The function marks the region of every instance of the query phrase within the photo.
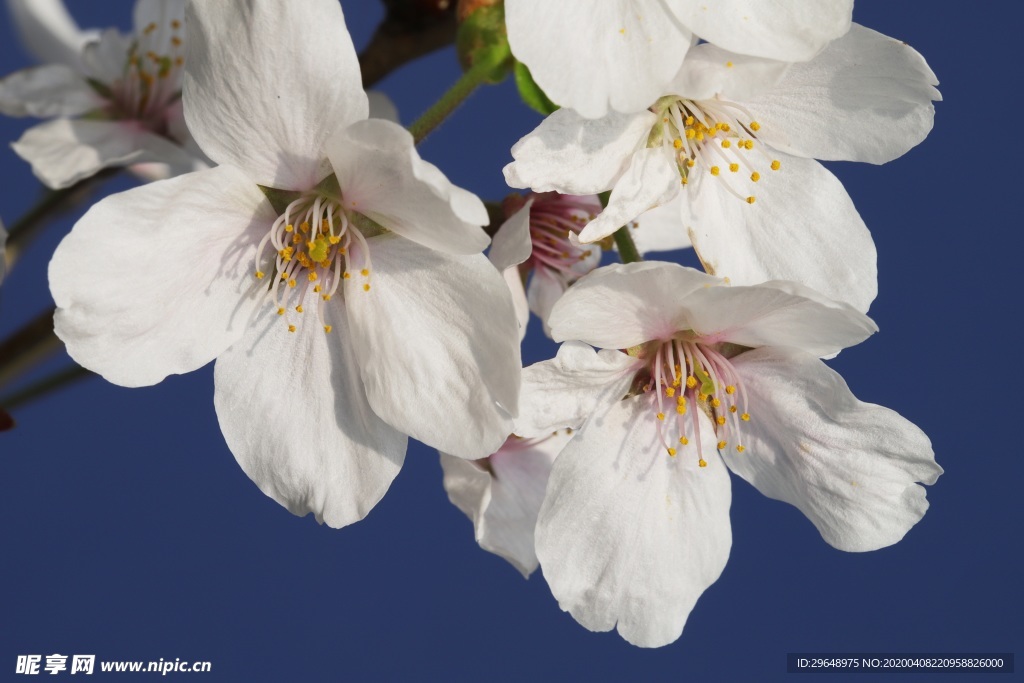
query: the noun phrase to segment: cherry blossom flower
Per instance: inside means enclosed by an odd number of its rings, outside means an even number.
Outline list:
[[[810,60],[830,41],[844,35],[850,27],[853,0],[800,0],[778,3],[736,0],[608,0],[596,3],[585,0],[505,0],[509,44],[516,58],[528,66],[535,81],[556,104],[573,109],[586,118],[602,118],[610,110],[631,113],[646,109],[665,89],[679,70],[688,51],[698,37],[736,53],[789,62]]]
[[[706,43],[693,48],[674,82],[648,111],[587,120],[570,110],[558,110],[512,148],[514,160],[504,171],[510,186],[575,194],[613,190],[607,208],[578,234],[582,244],[600,240],[645,211],[684,195],[679,204],[679,229],[687,235],[708,271],[739,284],[753,284],[772,279],[795,280],[865,311],[877,293],[876,253],[869,233],[841,183],[817,161],[841,159],[883,163],[898,157],[920,142],[932,128],[936,78],[920,55],[906,44],[857,25],[810,62],[789,65],[732,53]]]
[[[102,32],[81,32],[59,0],[9,0],[8,4],[29,50],[46,63],[19,71],[0,81],[0,112],[10,116],[28,116],[53,119],[30,128],[12,146],[16,153],[32,165],[33,171],[43,183],[54,189],[66,187],[107,167],[138,164],[140,172],[147,177],[168,176],[206,166],[184,125],[181,108],[181,81],[184,59],[184,0],[138,0],[133,11],[134,32],[127,36],[112,28]]]
[[[598,266],[603,252],[599,245],[580,246],[569,241],[569,233],[578,231],[602,210],[597,196],[574,197],[551,192],[527,196],[511,195],[503,202],[507,218],[495,235],[489,258],[502,273],[512,293],[520,325],[520,338],[525,334],[530,311],[534,312],[542,321],[548,334],[546,319],[553,305],[571,284]]]
[[[546,580],[562,608],[591,631],[616,628],[627,641],[642,646],[660,646],[677,639],[697,598],[722,572],[731,547],[729,469],[769,497],[793,504],[811,520],[827,543],[844,551],[867,551],[897,543],[928,509],[925,491],[917,482],[932,484],[941,473],[928,439],[917,427],[890,409],[856,400],[840,376],[818,359],[864,340],[877,329],[871,320],[846,304],[831,301],[798,284],[778,281],[752,286],[727,286],[721,279],[673,264],[647,262],[601,267],[575,284],[554,307],[550,319],[554,339],[565,341],[555,358],[524,370],[523,401],[515,430],[526,438],[566,427],[579,429],[554,462],[536,530],[536,549]]]
[[[444,476],[443,483],[452,503],[468,516],[474,525],[476,540],[480,547],[507,560],[526,578],[539,566],[534,547],[534,530],[552,465],[557,455],[571,437],[571,430],[561,430],[533,438],[510,436],[498,451],[482,460],[467,460],[442,453],[440,457]]]
[[[520,365],[514,310],[505,283],[481,252],[487,244],[485,207],[476,196],[451,184],[438,169],[420,158],[407,131],[389,121],[369,120],[357,59],[337,0],[277,1],[195,0],[188,5],[190,40],[184,83],[184,113],[199,145],[219,165],[110,196],[92,207],[60,245],[50,266],[50,287],[58,307],[54,327],[76,361],[120,386],[150,386],[170,374],[189,372],[215,359],[215,406],[226,442],[245,472],[267,494],[296,514],[314,513],[317,519],[337,528],[361,519],[385,493],[403,463],[408,435],[459,457],[482,457],[497,450],[510,432],[518,400]]]

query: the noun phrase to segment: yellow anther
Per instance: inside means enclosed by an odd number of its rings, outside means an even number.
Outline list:
[[[772,171],[777,171],[779,170],[781,165],[780,161],[776,160],[773,160],[770,166]]]
[[[333,327],[330,325],[325,325],[324,328],[325,333],[329,333],[328,334],[332,331]]]
[[[677,397],[677,404],[680,405],[685,405],[686,403],[686,399],[684,396],[681,396]]]
[[[337,236],[329,236],[328,240],[331,245],[335,245],[339,243],[341,240],[341,238]]]
[[[148,35],[149,34],[153,33],[157,28],[157,24],[151,22],[151,23],[147,25],[144,29],[144,33]]]
[[[674,387],[666,387],[664,390],[666,396],[669,397],[673,397],[675,393],[675,391]]]
[[[730,172],[738,172],[739,168],[739,164],[735,163],[730,163],[729,168]]]
[[[674,387],[680,387],[681,383],[681,381],[679,377],[678,376],[673,380],[672,385]]]
[[[708,397],[708,395],[702,392],[698,392],[698,401],[702,402],[707,401]]]
[[[294,333],[296,330],[296,326],[294,325],[290,325],[288,326],[288,330],[290,333]]]
[[[172,36],[171,41],[172,45],[177,46],[175,47],[181,46],[182,42],[181,38],[177,36]]]
[[[182,57],[177,57],[174,61],[175,65],[178,66],[182,66],[184,62],[184,58]]]
[[[745,199],[748,204],[752,204],[756,202],[756,197],[754,196],[749,196]]]
[[[730,129],[730,125],[727,123],[723,123],[722,126],[722,130],[726,132],[728,132],[732,129]]]
[[[684,178],[681,178],[681,183],[682,185],[686,185],[688,184],[688,180],[686,177],[682,177]]]
[[[285,314],[285,309],[282,307],[277,309],[277,313],[279,316]]]
[[[658,420],[664,421],[663,420],[665,419],[665,415],[663,412],[659,412],[656,416]]]
[[[363,290],[365,291],[369,291],[371,287],[369,283],[367,283],[363,285]]]
[[[343,279],[348,279],[351,277],[350,273],[346,271],[346,272],[343,273]]]
[[[756,182],[758,182],[760,178],[760,174],[757,172],[753,172],[750,177],[751,181]]]
[[[744,145],[745,149],[749,150],[753,149],[755,143],[751,140],[745,140]]]
[[[265,273],[261,271],[256,271],[255,276],[258,279],[262,279],[265,277]]]
[[[725,449],[727,445],[726,441],[723,440],[718,442],[717,447],[720,450]]]
[[[172,20],[171,25],[174,30],[176,30],[180,29],[181,25],[181,21],[174,19],[176,20]]]
[[[365,277],[369,275],[369,270],[364,268],[360,272],[361,275]]]
[[[320,285],[316,285],[315,287],[314,285],[314,293],[319,293],[321,292],[321,288]]]
[[[682,435],[679,439],[679,443],[682,445],[688,445],[689,442],[687,437]]]
[[[310,226],[308,222],[304,221],[300,224],[300,231],[303,233],[308,233],[310,230]]]
[[[711,405],[716,408],[720,407],[721,403],[721,401],[717,398],[713,398],[711,402]]]
[[[674,148],[678,150],[679,149],[683,146],[683,142],[680,138],[676,138],[673,142],[673,144]]]
[[[742,445],[737,445],[736,447],[736,451],[740,453],[744,452],[745,451],[745,447]]]
[[[749,126],[750,130],[755,132],[759,130],[761,126],[758,122],[754,121],[752,121]]]
[[[686,406],[681,404],[678,404],[676,410],[677,414],[681,415],[686,413]]]
[[[725,65],[727,68],[731,68],[733,65],[734,64],[730,61],[727,61]]]
[[[704,140],[704,135],[703,131],[698,130],[696,134],[696,138],[699,142]]]
[[[316,281],[318,279],[318,275],[316,272],[310,271],[312,272],[309,272],[307,277],[310,282]]]
[[[703,468],[707,466],[707,463],[702,457],[698,462],[699,467]]]
[[[339,247],[338,252],[339,255],[345,255],[347,254],[347,250],[344,248],[343,247]]]
[[[737,412],[737,408],[735,405],[729,407],[729,412],[731,413],[735,413]]]
[[[742,413],[740,417],[744,421],[749,421],[751,416],[747,413]]]
[[[685,137],[688,139],[694,139],[696,135],[696,132],[692,129],[686,129],[685,132]]]
[[[686,118],[684,122],[686,126],[691,126],[694,124],[695,120],[693,116],[691,115]]]
[[[331,300],[331,296],[330,294],[326,294],[322,296],[323,301],[327,302]]]
[[[295,230],[293,224],[287,224],[285,228],[286,233],[291,233]]]
[[[716,420],[717,424],[721,425],[725,425],[726,423],[726,419],[724,416],[720,416],[716,418]]]
[[[720,172],[720,168],[717,166],[711,166],[710,171],[711,175],[716,176],[718,176]]]
[[[686,378],[686,385],[689,389],[693,389],[697,386],[697,382],[696,378],[691,375]]]
[[[292,279],[291,278],[288,282],[288,286],[291,288],[297,287],[296,286],[296,280]]]
[[[691,159],[687,159],[686,164],[688,168],[693,168],[695,165],[695,160]]]
[[[667,450],[670,457],[675,457],[677,453],[676,449],[672,447],[667,448]]]
[[[304,311],[303,306],[301,305],[297,305],[295,310],[299,313],[303,313]]]
[[[722,141],[721,146],[722,148],[726,148],[727,149],[731,147],[731,141],[727,139]]]
[[[727,385],[725,388],[727,394],[731,395],[735,393],[736,389],[737,388],[733,385]]]
[[[281,272],[280,277],[282,281],[286,281],[288,279],[288,275],[286,273],[282,273]]]

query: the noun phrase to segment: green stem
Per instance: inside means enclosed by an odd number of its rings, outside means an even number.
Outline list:
[[[630,234],[628,226],[622,226],[612,234],[619,253],[619,257],[622,263],[629,263],[642,261],[643,259]],[[603,208],[606,208],[610,197],[610,190],[599,194],[598,196]]]
[[[408,129],[417,144],[421,141],[437,127],[478,87],[492,77],[496,69],[505,61],[511,57],[508,53],[498,53],[497,56],[479,61],[468,70],[443,94],[439,100],[410,125]]]
[[[31,385],[0,399],[0,406],[7,410],[16,408],[44,394],[71,384],[77,381],[95,374],[79,366],[75,365],[44,378]]]

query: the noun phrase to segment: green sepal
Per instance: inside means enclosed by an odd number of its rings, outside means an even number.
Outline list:
[[[259,189],[263,192],[274,209],[279,214],[283,214],[285,210],[292,202],[301,197],[302,193],[297,191],[289,191],[258,185]]]
[[[85,78],[86,82],[97,94],[106,99],[113,99],[113,91],[109,86],[95,79],[89,78]]]
[[[509,74],[513,62],[506,32],[504,9],[502,4],[479,7],[470,14],[458,27],[455,41],[458,58],[465,72],[480,64],[493,65],[484,76],[484,82],[495,84],[502,82]]]
[[[561,108],[549,99],[542,89],[536,84],[527,66],[521,62],[515,61],[513,69],[513,75],[520,96],[524,103],[539,113],[546,116]]]

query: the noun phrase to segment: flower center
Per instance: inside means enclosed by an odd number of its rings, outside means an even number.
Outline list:
[[[781,163],[767,154],[765,145],[756,139],[761,126],[746,109],[737,104],[721,100],[706,100],[696,101],[674,98],[668,98],[655,106],[655,113],[661,113],[661,123],[652,132],[649,145],[663,144],[672,148],[683,185],[687,185],[693,172],[707,173],[717,178],[732,195],[750,204],[754,203],[753,185],[761,180],[762,172],[779,171]]]
[[[255,278],[263,280],[269,271],[274,273],[265,295],[273,301],[278,314],[287,320],[289,333],[297,330],[287,316],[290,309],[299,314],[304,313],[303,303],[310,289],[317,295],[317,315],[326,333],[331,333],[331,326],[325,323],[323,307],[338,291],[343,281],[351,278],[351,272],[357,272],[365,281],[362,285],[363,291],[370,291],[370,257],[367,242],[339,202],[315,192],[309,192],[292,201],[275,221],[257,249]],[[272,248],[277,254],[267,253]]]
[[[684,339],[675,339],[656,344],[642,375],[640,390],[650,396],[658,425],[659,439],[669,455],[675,458],[679,448],[694,443],[700,467],[706,467],[702,446],[698,411],[703,412],[712,420],[718,440],[717,448],[722,451],[732,442],[737,452],[746,450],[739,442],[740,424],[750,420],[746,394],[735,370],[730,362],[715,345]]]
[[[129,47],[122,75],[109,84],[110,94],[114,109],[119,117],[146,121],[158,127],[164,123],[164,114],[168,106],[180,98],[184,58],[184,49],[181,20],[172,20],[167,27],[161,27],[154,23],[148,25]]]
[[[543,269],[569,283],[578,279],[595,268],[598,263],[587,260],[593,254],[592,245],[584,248],[572,244],[568,237],[570,232],[579,233],[586,224],[595,218],[601,206],[595,198],[557,195],[552,199],[547,199],[545,195],[537,195],[535,201],[530,210],[530,235],[533,248],[529,265],[536,270]]]

